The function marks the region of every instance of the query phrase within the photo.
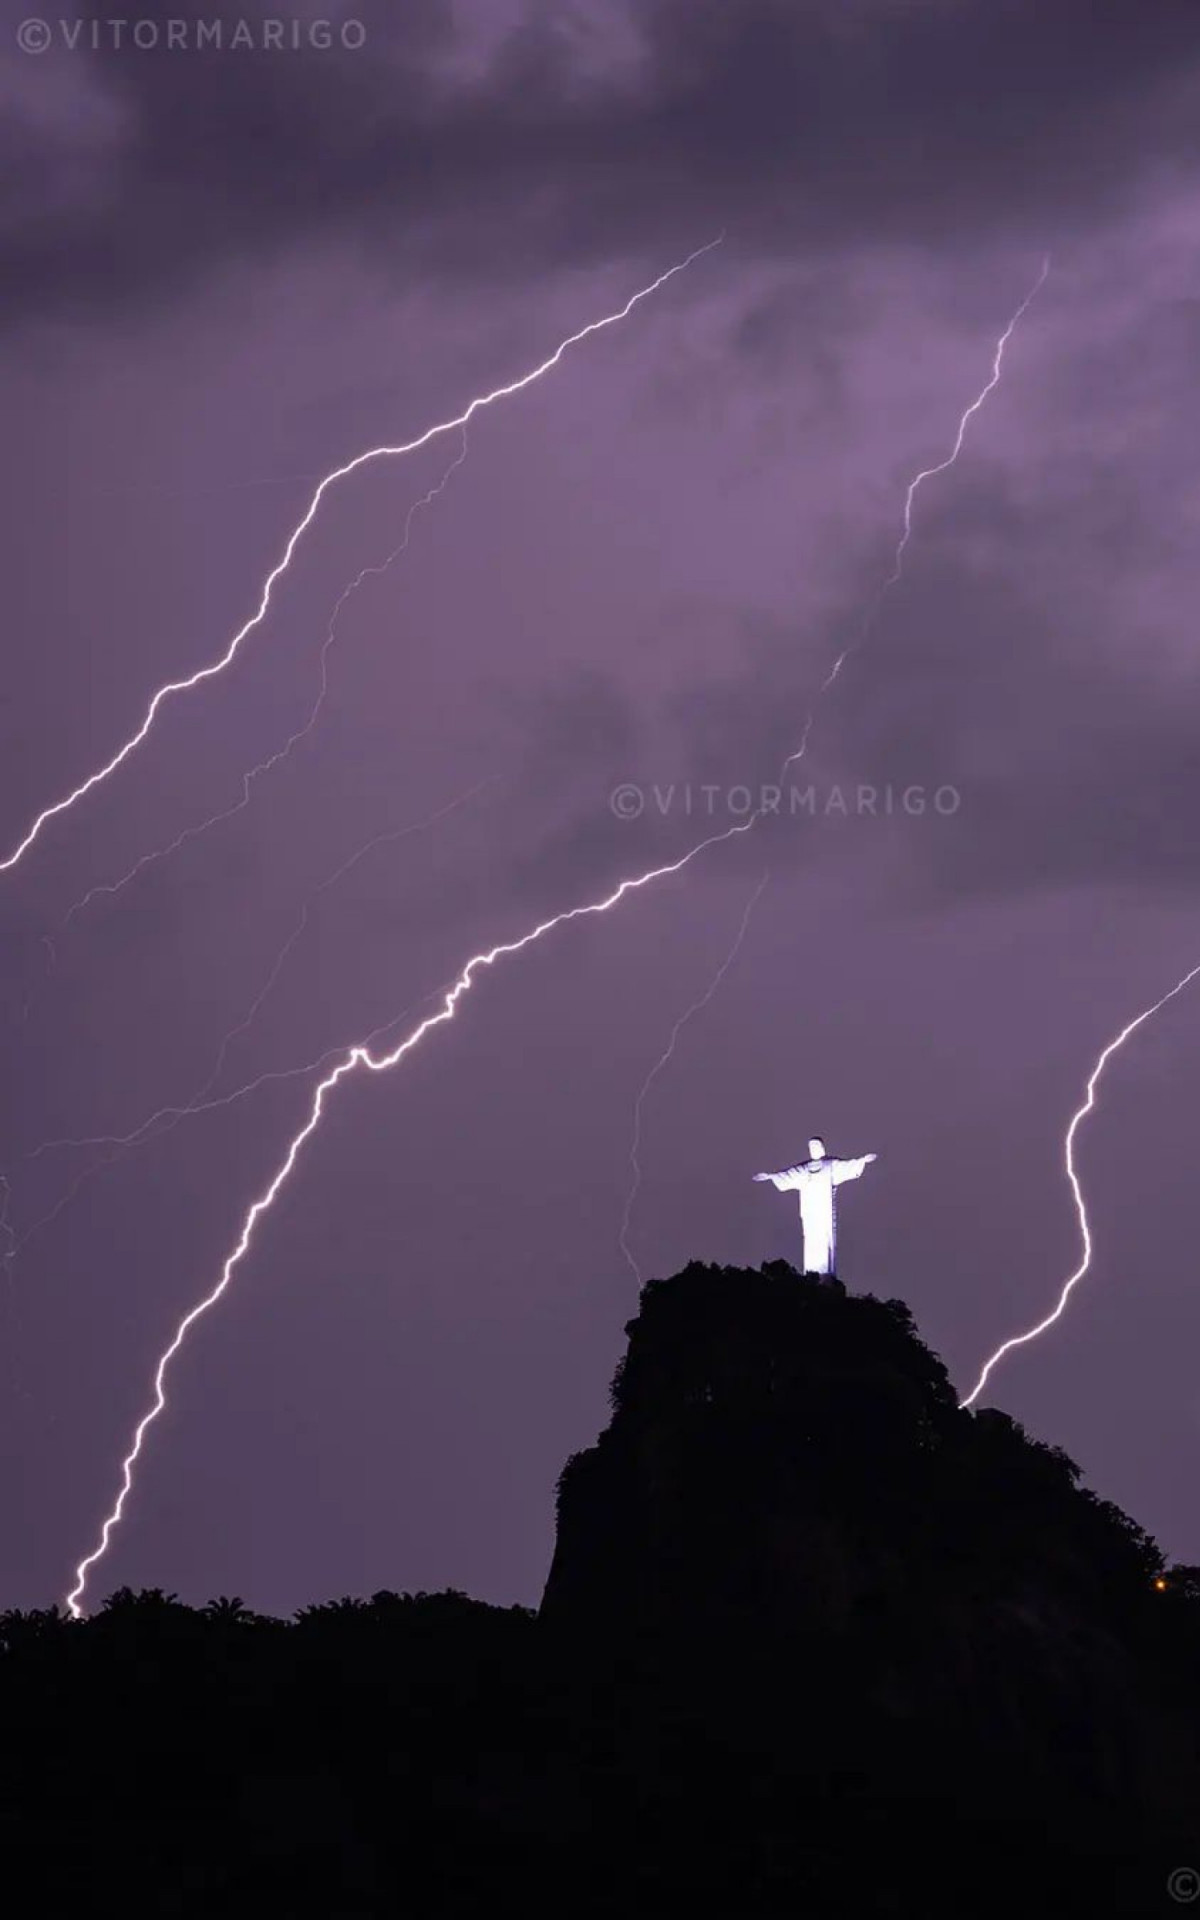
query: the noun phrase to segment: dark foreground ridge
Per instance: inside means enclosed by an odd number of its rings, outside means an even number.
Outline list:
[[[120,1593],[82,1626],[51,1612],[0,1616],[3,1860],[26,1910],[55,1915],[70,1901],[154,1916],[542,1915],[888,1916],[1177,1913],[1200,1857],[1200,1574],[1163,1567],[1155,1544],[1121,1512],[1080,1487],[1072,1462],[997,1412],[966,1413],[902,1303],[847,1295],[776,1264],[755,1272],[698,1266],[646,1287],[614,1385],[610,1427],[562,1473],[557,1545],[540,1615],[489,1607],[453,1593],[336,1601],[286,1623],[253,1616],[232,1600],[196,1612],[159,1593]]]

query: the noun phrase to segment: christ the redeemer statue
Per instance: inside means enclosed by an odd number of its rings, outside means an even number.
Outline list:
[[[754,1177],[757,1182],[771,1181],[779,1191],[798,1190],[804,1247],[804,1272],[828,1275],[834,1274],[836,1232],[836,1209],[834,1188],[844,1182],[858,1178],[866,1166],[878,1157],[873,1153],[852,1159],[828,1157],[823,1139],[815,1137],[808,1141],[809,1161],[775,1173],[758,1172]]]

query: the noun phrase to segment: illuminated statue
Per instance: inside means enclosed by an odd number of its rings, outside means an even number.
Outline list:
[[[873,1153],[853,1159],[828,1158],[823,1139],[813,1138],[808,1141],[809,1158],[807,1162],[775,1173],[759,1172],[753,1178],[758,1182],[771,1181],[779,1191],[798,1190],[804,1246],[804,1272],[831,1275],[834,1271],[836,1231],[836,1211],[834,1188],[846,1181],[859,1178],[866,1166],[878,1157]]]

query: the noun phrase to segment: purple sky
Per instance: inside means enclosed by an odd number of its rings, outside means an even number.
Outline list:
[[[0,227],[6,667],[0,699],[0,836],[6,848],[130,734],[155,686],[212,660],[242,623],[321,474],[369,445],[410,437],[513,375],[724,228],[724,244],[529,390],[474,422],[467,456],[386,576],[369,578],[341,614],[321,721],[239,812],[61,926],[71,903],[238,797],[243,772],[279,748],[312,707],[331,608],[360,569],[384,560],[458,441],[359,473],[332,494],[233,669],[168,709],[142,750],[0,879],[0,1154],[19,1240],[103,1154],[34,1148],[55,1137],[121,1134],[202,1086],[314,889],[373,835],[418,824],[486,781],[457,812],[374,851],[322,899],[215,1092],[314,1060],[443,988],[470,955],[681,851],[710,828],[704,817],[613,818],[614,785],[771,781],[822,679],[889,570],[910,475],[941,459],[1047,249],[1054,263],[957,466],[921,491],[903,579],[819,712],[802,785],[955,787],[954,817],[793,819],[755,833],[483,975],[457,1015],[393,1073],[341,1086],[228,1295],[192,1336],[93,1596],[130,1582],[284,1610],[338,1592],[454,1584],[493,1601],[536,1601],[549,1557],[556,1473],[596,1432],[637,1289],[619,1250],[635,1097],[682,1010],[706,990],[764,870],[771,874],[735,966],[646,1098],[632,1247],[646,1277],[698,1258],[744,1263],[800,1254],[793,1202],[750,1183],[823,1131],[833,1150],[881,1155],[842,1206],[841,1268],[849,1286],[906,1299],[964,1392],[993,1346],[1047,1309],[1078,1255],[1061,1136],[1100,1045],[1200,957],[1192,883],[1199,784],[1192,661],[1200,562],[1199,26],[1194,5],[860,0],[321,7],[367,26],[359,51],[21,54],[5,0]],[[0,1604],[47,1603],[94,1540],[156,1361],[182,1312],[209,1287],[308,1108],[311,1074],[189,1120],[96,1173],[10,1263],[0,1299]],[[1196,1235],[1200,982],[1115,1061],[1079,1150],[1098,1251],[1064,1326],[997,1372],[993,1395],[1185,1559],[1199,1559]]]

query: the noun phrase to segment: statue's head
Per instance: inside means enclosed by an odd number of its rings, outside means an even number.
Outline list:
[[[825,1142],[819,1137],[809,1138],[808,1149],[810,1160],[819,1160],[826,1158],[826,1151]]]

